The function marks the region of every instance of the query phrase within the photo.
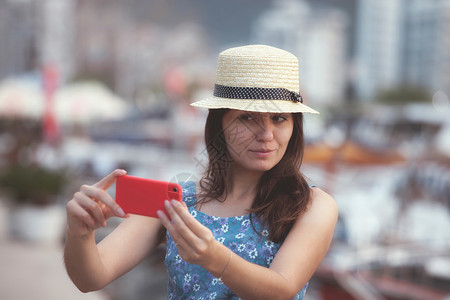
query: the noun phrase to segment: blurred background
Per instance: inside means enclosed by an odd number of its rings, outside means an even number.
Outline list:
[[[66,275],[62,260],[65,222],[65,205],[82,183],[92,184],[116,168],[124,168],[132,175],[171,181],[200,178],[207,160],[202,134],[206,113],[187,105],[212,93],[218,53],[230,47],[248,44],[267,44],[287,50],[299,57],[301,91],[307,103],[321,112],[320,116],[306,116],[305,131],[307,143],[303,171],[311,183],[329,192],[339,204],[340,216],[330,251],[312,279],[305,299],[450,299],[450,0],[315,0],[206,1],[84,0],[0,0],[0,265],[0,299],[165,299],[167,275],[163,263],[164,249],[159,249],[135,269],[99,292],[84,294],[77,291]],[[107,227],[96,234],[99,241],[121,221],[111,218]]]

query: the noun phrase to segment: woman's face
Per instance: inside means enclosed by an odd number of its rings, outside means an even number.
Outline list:
[[[235,110],[231,110],[224,115],[222,122],[224,135],[228,151],[235,164],[234,167],[241,167],[250,171],[267,171],[274,167],[282,158],[286,150],[293,131],[293,117],[291,113],[261,113]]]

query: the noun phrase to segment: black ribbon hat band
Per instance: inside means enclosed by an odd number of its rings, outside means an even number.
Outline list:
[[[215,84],[214,91],[214,96],[223,98],[238,99],[252,99],[275,100],[284,100],[303,103],[302,98],[300,94],[289,90],[284,88],[272,88],[250,87],[234,87]]]

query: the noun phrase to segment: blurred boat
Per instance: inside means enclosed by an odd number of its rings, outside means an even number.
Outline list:
[[[450,259],[445,250],[435,251],[415,245],[406,245],[374,246],[365,250],[354,252],[342,245],[337,245],[331,252],[335,251],[324,260],[317,270],[313,278],[315,289],[320,295],[322,300],[350,300],[354,299],[395,300],[409,299],[414,300],[440,300],[449,299],[450,293]]]

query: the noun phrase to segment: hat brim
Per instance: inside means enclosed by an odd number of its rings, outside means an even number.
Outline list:
[[[236,99],[222,98],[213,96],[206,99],[191,103],[191,106],[212,109],[221,109],[226,108],[246,111],[274,113],[306,113],[319,114],[319,112],[299,102],[294,102],[286,100],[276,100],[244,99]]]

